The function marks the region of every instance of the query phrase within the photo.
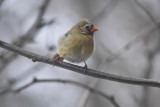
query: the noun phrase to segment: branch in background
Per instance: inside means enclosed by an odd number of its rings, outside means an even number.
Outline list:
[[[132,38],[121,48],[116,52],[115,53],[111,52],[109,53],[111,53],[111,57],[108,57],[106,60],[106,62],[110,62],[110,63],[116,60],[117,59],[128,50],[132,48],[132,47],[136,45],[134,44],[142,40],[148,35],[150,34],[158,28],[154,25],[156,24],[151,24],[151,25],[146,27],[140,31],[141,32],[136,35],[132,37],[134,38]],[[105,46],[104,47],[102,43],[101,45],[108,51]]]
[[[153,66],[153,61],[155,56],[159,51],[160,50],[156,48],[156,49],[151,52],[145,52],[147,53],[148,61],[148,65],[147,65],[145,73],[144,78],[149,79],[150,79],[151,75],[153,72],[152,73],[153,69],[154,65]],[[145,87],[144,86],[143,91],[144,89],[142,98],[141,103],[140,105],[143,107],[148,107],[148,103],[149,95],[150,94],[149,91],[149,87]]]
[[[149,17],[154,24],[157,25],[156,21],[150,12],[137,0],[135,0],[136,5],[138,5]]]
[[[64,62],[60,62],[62,61],[58,62],[54,65],[56,66],[70,70],[78,73],[86,75],[97,78],[104,79],[105,79],[118,82],[123,83],[135,85],[148,86],[155,87],[159,87],[160,89],[160,81],[153,80],[149,79],[136,78],[121,76],[116,75],[112,74],[99,71],[91,69],[87,69],[84,73],[84,68],[79,66]],[[40,62],[48,64],[53,65],[53,59],[43,56],[37,54],[24,50],[23,49],[13,45],[7,43],[0,40],[0,47],[1,47],[8,50],[23,56],[28,58],[35,62]]]
[[[88,90],[93,93],[97,94],[104,97],[106,99],[110,101],[115,107],[119,107],[119,106],[115,100],[113,96],[108,95],[93,88],[86,85],[72,80],[68,80],[56,79],[40,79],[34,78],[33,81],[25,85],[18,89],[14,90],[14,92],[19,92],[27,88],[36,83],[50,83],[48,82],[54,83],[52,82],[57,83],[63,83],[75,85],[83,88]]]
[[[10,80],[9,79],[7,88],[1,88],[0,92],[0,96],[5,94],[6,93],[10,92],[12,87],[15,85],[16,81],[17,80]]]
[[[153,72],[152,73],[153,69],[153,65],[154,67],[153,62],[155,55],[157,55],[157,54],[160,50],[160,37],[158,37],[158,43],[155,49],[153,50],[148,50],[148,52],[146,52],[148,57],[148,65],[146,69],[146,74],[145,72],[144,78],[149,79],[151,75]],[[153,16],[147,9],[148,8],[146,8],[137,0],[135,0],[136,5],[137,5],[148,15],[150,19],[154,24],[155,25],[157,30],[160,36],[159,26],[158,22],[157,24],[155,18]],[[143,107],[147,107],[148,105],[149,91],[149,87],[144,87],[143,95],[142,100],[140,105],[143,105]],[[146,43],[146,41],[143,42]]]
[[[103,11],[101,11],[97,14],[95,15],[91,21],[95,23],[98,22],[99,22],[103,19],[101,18],[105,19],[103,17],[110,14],[116,7],[120,1],[121,0],[110,0],[108,4],[107,2],[106,5],[102,10]]]
[[[8,85],[3,88],[1,88],[0,92],[0,96],[5,94],[11,91],[13,87],[17,86],[16,85],[30,76],[34,76],[31,74],[36,74],[34,73],[38,72],[38,69],[44,69],[45,68],[44,64],[40,63],[38,63],[34,65],[28,69],[22,72],[22,74],[16,76],[16,79],[15,77],[8,80]]]
[[[103,45],[101,41],[100,43],[104,49],[108,52],[109,52],[111,57],[109,57],[106,59],[107,60],[105,61],[110,63],[116,60],[117,59],[128,50],[132,48],[136,42],[140,41],[146,37],[146,35],[150,34],[151,33],[159,28],[159,20],[157,23],[154,18],[150,12],[145,8],[136,0],[135,0],[136,4],[142,8],[146,13],[149,17],[153,23],[149,26],[141,30],[140,33],[139,33],[132,38],[121,48],[116,52],[114,53],[112,52]],[[113,8],[114,6],[115,4],[116,6],[116,1],[115,3],[113,2],[114,3]],[[102,11],[103,14],[105,11]],[[160,35],[160,30],[158,30],[159,32]],[[107,8],[106,6],[105,8]]]
[[[79,102],[77,107],[86,107],[88,101],[90,97],[91,91],[87,90],[85,90],[85,91],[82,95]],[[94,90],[94,88],[96,85],[98,81],[98,79],[96,78],[92,78],[92,80],[86,85],[92,87]]]
[[[41,7],[40,8],[39,12],[37,16],[37,18],[33,25],[32,26],[27,32],[28,33],[26,33],[18,38],[12,42],[12,44],[17,46],[22,47],[29,42],[31,42],[35,36],[35,35],[39,29],[41,29],[44,25],[49,24],[51,24],[55,21],[53,20],[51,21],[46,23],[42,22],[42,19],[45,13],[45,11],[46,11],[49,4],[51,0],[44,0],[44,1]],[[1,63],[0,69],[1,73],[3,69],[12,61],[17,57],[17,54],[6,52],[2,52],[2,55],[1,53],[0,58],[2,58],[2,60],[0,60],[4,63],[2,65]],[[4,56],[8,56],[7,58]]]
[[[28,31],[28,32],[21,37],[11,43],[14,45],[22,47],[23,46],[30,41],[33,40],[33,39],[35,35],[34,34],[38,29],[42,27],[41,25],[43,25],[41,23],[44,15],[50,2],[50,0],[44,0],[44,2],[43,2],[41,7],[40,8],[39,12],[37,16],[37,18],[33,25],[32,26]]]

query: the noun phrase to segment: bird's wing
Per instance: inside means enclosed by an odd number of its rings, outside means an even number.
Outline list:
[[[71,34],[68,30],[68,32],[63,35],[66,37],[67,37]]]

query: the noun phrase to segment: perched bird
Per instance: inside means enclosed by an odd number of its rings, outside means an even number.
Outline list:
[[[84,61],[85,65],[84,68],[87,69],[87,65],[85,61],[92,55],[94,47],[93,34],[95,32],[99,30],[91,23],[86,19],[82,19],[82,20],[72,27],[69,31],[59,38],[58,45],[57,44],[57,49],[58,53],[53,56],[53,59],[55,63],[59,61],[61,61],[65,59],[71,62],[74,62],[79,63]]]

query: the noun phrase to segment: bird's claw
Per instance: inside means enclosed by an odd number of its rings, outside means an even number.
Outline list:
[[[60,57],[58,53],[56,54],[52,57],[53,61],[53,68],[54,66],[54,65],[60,61],[63,61],[65,59],[62,57]]]
[[[88,67],[85,61],[84,60],[85,66],[83,67],[84,69],[84,71],[82,72],[86,73],[86,72],[88,68]]]
[[[58,57],[54,59],[53,60],[53,68],[58,61],[59,61],[59,57]]]
[[[84,69],[83,73],[84,72],[85,74],[88,68],[86,65],[83,67]]]

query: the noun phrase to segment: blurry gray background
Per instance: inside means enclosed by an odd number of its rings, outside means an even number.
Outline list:
[[[66,32],[76,23],[83,18],[87,18],[100,30],[94,34],[95,48],[94,52],[90,59],[87,61],[89,68],[124,76],[143,78],[151,78],[156,80],[160,80],[160,29],[159,25],[160,17],[160,0],[48,0],[49,4],[48,5],[42,0],[0,0],[0,40],[8,42],[38,54],[51,57],[56,53],[56,46],[58,37]],[[0,107],[114,107],[111,103],[99,95],[93,94],[86,90],[73,85],[56,83],[42,83],[33,85],[19,93],[7,93],[11,90],[21,86],[31,81],[35,77],[45,79],[66,79],[78,81],[106,93],[106,94],[113,95],[118,104],[122,107],[159,107],[160,89],[124,84],[111,81],[97,79],[79,74],[75,73],[71,71],[41,63],[35,63],[25,57],[19,56],[0,48]],[[83,63],[77,65],[84,66]],[[44,6],[46,9],[43,14]]]

